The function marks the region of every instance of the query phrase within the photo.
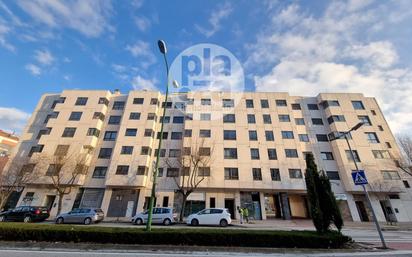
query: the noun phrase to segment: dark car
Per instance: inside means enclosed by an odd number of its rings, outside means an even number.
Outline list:
[[[26,223],[31,222],[39,221],[43,221],[47,219],[50,215],[50,214],[47,208],[45,207],[23,206],[22,206],[6,211],[0,213],[0,222],[7,221],[22,221]]]

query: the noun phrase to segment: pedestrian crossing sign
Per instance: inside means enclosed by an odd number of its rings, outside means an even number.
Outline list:
[[[368,184],[368,183],[364,170],[358,170],[360,171],[353,172],[352,175],[353,180],[355,185],[361,185]]]

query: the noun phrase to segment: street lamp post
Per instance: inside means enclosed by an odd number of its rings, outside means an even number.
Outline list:
[[[386,249],[387,247],[383,234],[378,221],[377,220],[375,212],[372,206],[371,200],[370,199],[369,194],[364,184],[361,184],[362,187],[369,206],[371,210],[375,225],[382,243],[382,248]],[[356,171],[357,172],[359,172],[359,168],[354,154],[349,141],[348,136],[352,130],[353,131],[359,129],[362,125],[363,127],[364,123],[360,122],[348,131],[341,134],[335,138],[330,141],[332,141],[344,137],[347,143],[350,152],[351,158],[355,165]]]
[[[163,133],[164,125],[164,121],[166,112],[166,108],[169,88],[169,68],[166,53],[167,55],[167,50],[165,42],[162,40],[158,40],[158,46],[160,51],[163,55],[165,63],[166,69],[166,88],[165,99],[163,103],[163,111],[160,131],[160,135],[158,143],[158,149],[156,157],[155,167],[153,171],[153,181],[150,200],[149,202],[148,217],[147,223],[146,226],[146,231],[151,231],[152,217],[153,210],[156,190],[157,176],[159,164],[161,144],[162,144]]]

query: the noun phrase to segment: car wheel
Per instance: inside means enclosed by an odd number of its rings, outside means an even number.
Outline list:
[[[30,216],[28,216],[24,217],[24,221],[23,219],[24,223],[29,223],[33,220],[32,219]]]
[[[6,221],[6,217],[4,216],[0,216],[0,222],[2,222]]]
[[[135,220],[135,224],[138,225],[142,225],[143,224],[143,220],[139,218]]]
[[[90,225],[92,222],[91,218],[87,218],[84,220],[84,224],[86,225]]]
[[[191,225],[194,226],[198,226],[199,225],[199,221],[197,219],[193,219],[191,222]]]
[[[163,221],[163,225],[168,226],[171,224],[171,220],[168,218],[167,218]]]
[[[60,217],[56,220],[56,224],[63,224],[64,223],[64,219],[61,217]]]
[[[220,224],[221,227],[225,227],[229,224],[228,223],[225,219],[222,219],[219,224]]]

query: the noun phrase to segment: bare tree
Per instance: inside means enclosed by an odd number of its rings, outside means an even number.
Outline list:
[[[412,137],[404,134],[405,135],[398,135],[397,138],[398,143],[400,147],[401,152],[401,156],[400,160],[397,161],[400,169],[409,175],[412,176]]]
[[[385,212],[385,216],[388,216],[387,221],[391,224],[393,223],[391,222],[396,222],[396,217],[393,212],[393,210],[389,210],[385,209],[390,206],[385,205],[389,202],[390,205],[390,201],[389,194],[391,193],[400,192],[402,188],[394,186],[392,181],[386,181],[378,179],[375,180],[368,182],[369,192],[374,195],[380,202],[383,201],[385,210],[382,210]]]
[[[181,207],[179,217],[179,221],[182,223],[187,200],[190,195],[197,190],[202,181],[204,181],[206,177],[210,176],[210,168],[211,158],[213,151],[213,147],[205,147],[204,140],[202,140],[199,144],[195,143],[190,147],[184,147],[182,152],[179,158],[167,158],[166,161],[167,168],[177,168],[178,173],[173,177],[177,188],[175,192],[181,195]]]
[[[34,166],[35,168],[36,163],[28,163],[28,160],[15,157],[10,163],[5,171],[0,174],[0,210],[3,209],[9,198],[13,192],[21,191],[26,184],[32,181],[37,177],[34,171]]]
[[[57,149],[56,152],[53,156],[45,156],[39,157],[44,166],[46,171],[46,176],[50,178],[51,182],[51,187],[55,190],[58,197],[58,204],[57,215],[61,214],[63,199],[65,195],[71,194],[73,189],[79,186],[78,182],[82,175],[87,175],[88,169],[89,167],[87,165],[88,161],[91,156],[91,149],[87,149],[83,148],[83,152],[75,152],[67,156],[65,149],[60,152]]]

